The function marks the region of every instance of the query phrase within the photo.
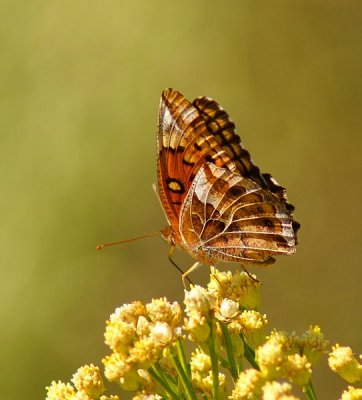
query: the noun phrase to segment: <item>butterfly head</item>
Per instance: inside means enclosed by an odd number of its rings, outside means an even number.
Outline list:
[[[174,246],[177,244],[175,232],[171,226],[166,226],[160,231],[162,238],[166,240],[170,245]]]

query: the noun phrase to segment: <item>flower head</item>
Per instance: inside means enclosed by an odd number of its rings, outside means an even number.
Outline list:
[[[309,381],[312,373],[311,363],[310,363],[305,355],[302,356],[296,353],[294,354],[288,355],[284,361],[283,366],[283,376],[291,382],[296,384],[302,386],[306,385]]]
[[[306,355],[306,356],[313,366],[317,361],[318,361],[321,355],[325,353],[328,345],[328,341],[324,337],[319,326],[309,326],[309,329],[303,334],[295,339],[299,346],[302,354]]]
[[[210,282],[208,285],[208,289],[220,302],[220,299],[228,298],[237,302],[243,307],[254,309],[260,302],[260,294],[259,290],[261,283],[244,271],[233,273],[231,271],[221,272],[214,268],[212,268],[212,272],[210,276]]]
[[[47,394],[46,400],[69,400],[73,398],[75,396],[76,392],[73,386],[72,386],[68,383],[64,383],[60,381],[56,382],[57,381],[52,381],[50,386],[46,386]]]
[[[286,356],[285,351],[283,340],[278,339],[284,339],[284,336],[280,335],[276,332],[272,332],[271,336],[268,337],[267,341],[256,349],[256,359],[260,367],[260,369],[264,377],[269,380],[281,378],[283,371],[283,364]]]
[[[266,334],[265,328],[268,322],[266,316],[254,310],[245,310],[228,325],[230,333],[238,334],[243,333],[244,336],[249,345],[255,347],[259,345],[264,341]]]
[[[189,318],[193,318],[208,317],[212,308],[211,302],[210,301],[212,297],[206,289],[200,286],[196,285],[191,287],[190,291],[185,291],[185,299],[184,297],[185,311]]]
[[[263,400],[298,400],[298,398],[292,395],[291,391],[292,389],[291,385],[287,383],[280,383],[276,381],[271,381],[273,382],[266,382],[262,389],[263,393]]]
[[[341,400],[361,400],[362,398],[362,388],[357,388],[350,386],[348,386],[348,389],[344,391],[341,397]]]
[[[255,369],[248,369],[240,373],[238,378],[235,384],[235,387],[230,397],[231,400],[240,400],[257,399],[261,394],[262,386],[264,382],[264,378],[262,376],[261,372]]]
[[[164,322],[168,324],[173,328],[181,322],[182,315],[182,311],[180,305],[176,302],[172,303],[172,304],[168,302],[166,298],[162,298],[158,299],[153,299],[151,303],[146,304],[146,308],[148,316],[153,323]]]
[[[215,313],[215,317],[222,322],[227,322],[233,320],[239,313],[239,303],[235,301],[230,299],[225,298],[221,300],[221,302],[220,306],[216,309]]]
[[[114,313],[110,316],[110,320],[120,320],[129,323],[133,323],[136,327],[139,316],[144,315],[146,314],[146,310],[144,305],[139,301],[135,301],[129,304],[125,304],[122,306],[116,309]]]
[[[332,347],[332,351],[329,355],[328,362],[330,367],[333,371],[338,373],[343,379],[350,383],[362,382],[362,366],[354,356],[351,347],[342,347],[337,344]]]
[[[90,397],[98,398],[105,390],[103,380],[101,376],[100,369],[92,364],[86,365],[79,368],[75,374],[73,374],[72,382],[78,391],[86,393]]]

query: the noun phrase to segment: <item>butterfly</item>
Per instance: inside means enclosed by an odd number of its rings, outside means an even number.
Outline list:
[[[198,97],[191,103],[184,96],[174,89],[167,89],[161,94],[158,116],[157,153],[157,190],[168,224],[160,233],[170,243],[172,251],[177,246],[189,253],[197,262],[183,275],[183,279],[200,264],[213,265],[221,261],[238,263],[245,267],[249,265],[268,265],[275,262],[274,255],[289,255],[295,253],[299,223],[293,219],[294,207],[287,201],[286,190],[275,181],[270,174],[262,173],[252,160],[249,153],[242,145],[234,124],[217,102],[207,97]]]

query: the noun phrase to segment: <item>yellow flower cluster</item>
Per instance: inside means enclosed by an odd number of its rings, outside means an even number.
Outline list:
[[[253,276],[243,271],[221,272],[212,267],[210,281],[206,288],[196,285],[184,292],[185,316],[177,302],[171,303],[165,298],[155,299],[146,305],[138,301],[118,307],[106,322],[105,342],[112,352],[103,359],[106,380],[117,383],[123,390],[135,392],[133,400],[185,399],[190,400],[204,399],[233,400],[299,400],[292,392],[293,385],[298,385],[310,400],[316,398],[311,382],[312,368],[326,350],[328,343],[318,326],[311,326],[303,335],[291,334],[274,330],[266,336],[267,318],[256,309],[260,301],[260,282]],[[91,364],[81,367],[73,376],[71,383],[53,382],[47,389],[47,400],[119,400],[117,396],[106,397],[104,384],[98,367]],[[349,383],[360,386],[362,382],[362,367],[349,347],[343,347],[336,344],[329,355],[329,366]],[[362,400],[362,389],[350,386],[341,395],[341,400]],[[189,362],[183,345],[187,337],[192,341],[194,348]]]
[[[289,335],[284,332],[273,331],[264,344],[260,346],[256,349],[256,361],[258,362],[262,376],[266,379],[270,380],[284,378],[295,384],[302,386],[306,385],[310,379],[312,371],[312,367],[316,361],[326,350],[328,343],[324,338],[318,327],[310,327],[305,334],[298,336],[294,333]]]
[[[196,349],[196,352],[192,353],[190,362],[191,368],[192,381],[196,391],[205,395],[209,398],[213,398],[213,379],[211,362],[210,358],[207,354],[203,353],[201,349]],[[220,392],[218,397],[221,399],[227,399],[226,378],[224,374],[220,373],[218,375]]]
[[[261,282],[257,280],[255,275],[251,275],[244,271],[233,273],[230,271],[221,272],[213,267],[211,269],[210,281],[208,285],[208,289],[216,298],[223,299],[230,299],[238,302],[241,308],[255,309],[260,304],[260,290]]]
[[[46,387],[47,393],[46,400],[119,400],[118,396],[111,395],[110,397],[102,395],[105,390],[104,383],[100,371],[100,369],[92,364],[89,364],[79,368],[73,376],[72,380],[73,386],[69,383],[64,383],[60,381],[57,382],[53,381],[49,387]]]
[[[349,386],[347,390],[344,391],[341,397],[341,400],[362,400],[362,388],[357,388],[350,386]]]
[[[119,308],[112,314],[107,322],[105,341],[112,351],[111,355],[104,357],[103,362],[105,369],[105,375],[109,381],[117,382],[124,390],[133,391],[139,391],[145,389],[152,394],[155,384],[147,370],[158,360],[162,357],[163,350],[175,341],[177,336],[177,325],[181,322],[182,312],[178,303],[169,303],[166,298],[154,300],[150,303],[145,305],[137,301]]]

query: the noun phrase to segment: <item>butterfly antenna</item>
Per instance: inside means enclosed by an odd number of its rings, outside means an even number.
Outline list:
[[[96,250],[100,250],[106,247],[117,245],[125,243],[142,239],[147,238],[153,236],[160,235],[160,231],[152,233],[146,235],[134,238],[128,239],[126,240],[109,243],[98,245],[96,246]]]

